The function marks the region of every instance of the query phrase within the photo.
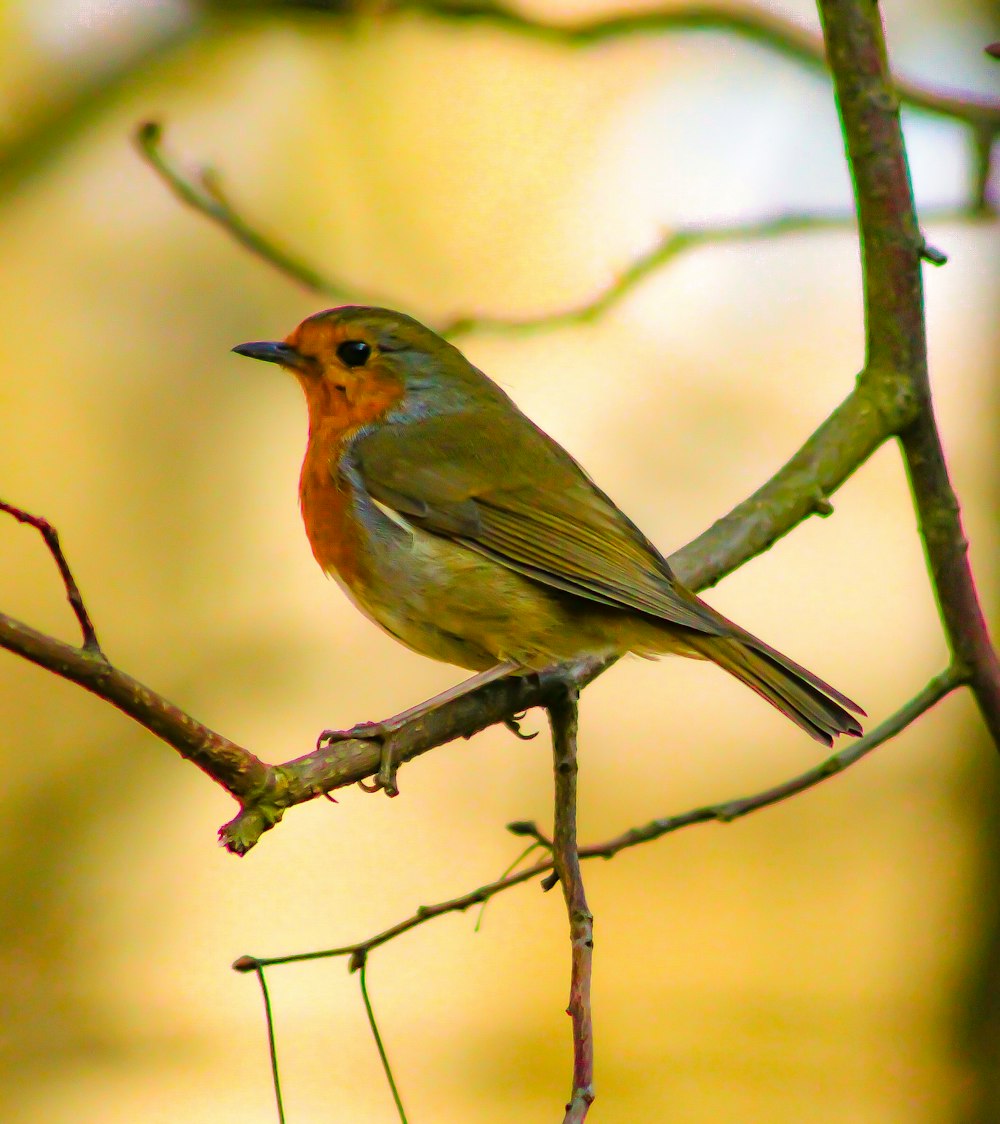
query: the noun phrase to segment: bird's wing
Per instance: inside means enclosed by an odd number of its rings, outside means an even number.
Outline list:
[[[381,425],[356,439],[351,455],[363,483],[374,499],[402,514],[416,526],[461,543],[541,583],[605,605],[639,611],[671,623],[715,635],[730,632],[727,622],[677,584],[665,560],[563,449],[507,402],[500,408]]]

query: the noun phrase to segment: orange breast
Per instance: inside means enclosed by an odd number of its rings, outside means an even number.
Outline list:
[[[366,576],[366,528],[359,522],[351,485],[338,470],[345,443],[358,429],[379,419],[402,397],[403,387],[399,380],[365,369],[350,386],[341,388],[325,379],[301,378],[309,412],[309,440],[300,475],[300,503],[306,531],[314,556],[324,571],[336,575],[353,591],[364,584]]]
[[[337,472],[337,461],[343,435],[342,431],[312,433],[301,470],[299,488],[301,510],[307,536],[315,558],[324,571],[337,574],[350,587],[354,585],[359,569],[360,530],[353,515],[353,499],[350,486]]]

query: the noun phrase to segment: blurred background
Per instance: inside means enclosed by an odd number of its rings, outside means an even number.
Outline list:
[[[7,0],[0,8],[0,256],[3,277],[0,496],[55,522],[111,660],[271,762],[305,753],[321,728],[389,715],[465,674],[409,653],[363,619],[314,565],[299,522],[296,487],[305,412],[293,379],[228,353],[237,341],[278,337],[328,302],[302,291],[175,200],[137,155],[130,137],[140,120],[162,120],[171,152],[216,168],[229,195],[258,228],[357,289],[439,324],[458,314],[531,316],[589,299],[671,227],[747,220],[795,209],[848,210],[851,190],[829,84],[785,58],[722,33],[639,37],[576,51],[492,27],[411,15],[348,20],[315,11],[178,0]],[[549,746],[496,730],[434,752],[402,772],[395,802],[353,791],[297,809],[242,862],[215,846],[215,829],[235,812],[229,798],[152,736],[86,693],[5,653],[0,656],[0,752],[5,826],[0,844],[0,1114],[6,1123],[273,1121],[260,992],[230,961],[348,943],[499,875],[520,849],[505,822],[550,817]],[[596,926],[597,1121],[939,1122],[1000,1120],[999,765],[967,696],[953,696],[846,776],[734,825],[696,827],[585,870]],[[646,281],[596,325],[518,337],[483,330],[461,346],[555,436],[667,553],[688,541],[767,478],[850,389],[863,348],[857,238],[847,230],[698,249]],[[562,899],[528,884],[492,902],[477,933],[473,914],[445,917],[377,951],[368,983],[412,1121],[553,1121],[569,1090],[568,951]],[[811,521],[711,592],[712,603],[885,717],[947,663],[898,453],[887,446],[834,497],[835,517]],[[733,680],[698,662],[626,660],[588,690],[582,701],[580,837],[595,842],[651,818],[767,787],[818,762],[822,750]],[[927,236],[951,261],[925,273],[932,374],[939,418],[985,604],[998,616],[998,240],[996,223],[924,220]],[[336,960],[270,972],[289,1122],[396,1120],[353,977]],[[895,69],[938,88],[995,93],[1000,69],[981,50],[1000,35],[997,4],[983,0],[886,0],[883,9]],[[59,579],[36,534],[0,519],[0,607],[76,643]],[[967,199],[970,142],[960,125],[907,111],[904,121],[918,203],[926,216]],[[619,9],[584,2],[532,7],[540,16],[570,18]],[[767,8],[815,28],[812,4],[789,0]]]

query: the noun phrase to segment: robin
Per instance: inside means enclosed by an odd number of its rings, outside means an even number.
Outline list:
[[[251,342],[234,347],[238,354],[279,364],[295,374],[306,396],[310,432],[299,483],[302,516],[314,557],[365,614],[413,651],[481,673],[427,703],[379,724],[361,724],[350,736],[388,735],[417,713],[496,678],[585,657],[677,654],[711,660],[755,691],[814,738],[829,746],[836,734],[861,735],[858,705],[812,673],[725,618],[680,583],[662,555],[565,450],[529,419],[501,389],[447,341],[406,314],[375,307],[344,306],[305,319],[283,342]],[[390,770],[381,776],[393,792]]]

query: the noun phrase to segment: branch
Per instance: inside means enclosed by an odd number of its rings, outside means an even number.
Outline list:
[[[240,244],[284,275],[309,290],[339,300],[346,300],[357,293],[350,285],[335,278],[323,275],[250,226],[234,209],[224,195],[219,177],[209,168],[200,168],[193,177],[185,175],[184,171],[164,153],[162,145],[162,127],[158,122],[148,121],[137,127],[135,141],[138,151],[182,203],[192,208],[218,225]]]
[[[929,398],[920,417],[901,434],[900,441],[913,496],[922,540],[941,619],[952,656],[965,671],[984,722],[996,746],[1000,751],[1000,661],[990,639],[988,627],[979,600],[969,558],[958,499],[951,484]]]
[[[610,285],[591,298],[571,308],[518,319],[463,314],[438,327],[439,334],[449,337],[479,331],[522,334],[592,323],[613,308],[649,276],[686,253],[706,246],[774,238],[780,236],[854,228],[856,221],[854,213],[792,212],[754,220],[684,228],[666,233],[652,249],[629,265]],[[398,302],[389,297],[360,293],[355,285],[322,273],[255,229],[233,206],[225,196],[218,175],[204,167],[190,175],[164,152],[162,125],[148,121],[137,129],[135,137],[139,152],[180,201],[206,217],[262,261],[302,287],[336,301],[349,301],[392,306]],[[966,207],[936,209],[925,214],[926,221],[964,220],[994,215],[973,203]],[[922,244],[922,255],[934,264],[944,264],[947,259],[941,252]]]
[[[563,46],[582,47],[627,37],[668,33],[717,32],[732,34],[776,52],[813,71],[825,72],[826,62],[822,38],[793,21],[770,13],[761,5],[734,3],[692,3],[568,22],[553,22],[486,0],[383,0],[374,10],[380,20],[397,14],[414,13],[453,23],[483,23]],[[895,78],[895,89],[901,99],[915,108],[992,130],[994,136],[1000,129],[1000,102],[993,99],[949,95],[904,78]],[[341,0],[206,0],[204,7],[230,13],[234,11],[279,13],[296,11],[327,12],[332,16],[349,19],[373,10],[359,0],[352,3]]]
[[[708,588],[752,558],[758,556],[811,515],[828,516],[834,511],[829,497],[907,420],[903,402],[883,403],[877,386],[860,382],[848,397],[833,411],[782,468],[751,495],[668,560],[682,582],[697,591]]]
[[[593,917],[587,904],[580,865],[576,829],[578,763],[577,759],[578,693],[575,687],[568,685],[548,706],[553,746],[555,806],[552,850],[554,867],[562,887],[570,925],[571,959],[571,986],[567,1013],[571,1016],[573,1027],[573,1083],[571,1099],[566,1108],[564,1124],[582,1124],[594,1099],[594,1053],[591,1002],[591,987],[593,940]]]
[[[241,811],[220,830],[220,841],[233,853],[242,855],[254,845],[263,833],[279,822],[287,808],[377,774],[380,764],[380,745],[372,740],[349,739],[280,765],[268,765],[245,748],[205,726],[157,692],[97,656],[38,631],[0,611],[0,646],[86,689],[121,710],[197,766],[241,803]],[[565,669],[554,668],[534,676],[497,681],[415,720],[394,735],[394,757],[400,764],[459,737],[467,737],[533,706],[545,706],[564,687]],[[595,661],[581,661],[573,673],[575,682],[584,686],[608,665]]]
[[[630,264],[612,283],[594,297],[580,304],[561,311],[518,319],[466,315],[457,317],[439,329],[440,334],[450,337],[475,331],[501,332],[505,334],[524,334],[593,323],[617,305],[646,278],[688,252],[711,245],[774,239],[783,236],[855,228],[855,213],[790,212],[756,220],[686,227],[666,233],[653,248]],[[949,221],[978,217],[978,212],[972,208],[944,208],[925,214],[926,221]],[[947,258],[939,251],[925,246],[925,256],[935,264],[945,264]]]
[[[807,771],[778,785],[751,795],[696,808],[683,813],[655,819],[644,825],[633,828],[605,842],[579,848],[579,859],[611,858],[624,851],[693,825],[709,822],[728,823],[797,795],[846,770],[905,729],[947,696],[967,682],[958,668],[952,667],[935,677],[916,695],[876,728]],[[438,917],[483,904],[504,891],[552,872],[555,861],[548,859],[479,887],[461,896],[417,909],[414,914],[377,934],[352,944],[324,950],[266,958],[242,956],[232,965],[236,971],[254,971],[258,968],[327,958],[367,956],[373,950]],[[507,825],[514,833],[543,839],[543,845],[550,845],[531,824]]]
[[[95,630],[76,582],[63,552],[56,529],[45,519],[31,515],[23,510],[0,500],[0,511],[9,514],[19,522],[32,527],[40,533],[57,566],[67,594],[67,598],[80,626],[83,640],[82,651],[93,656],[97,656],[106,663],[106,659],[100,647]]]
[[[261,805],[263,815],[268,809],[274,813],[274,823],[280,818],[280,810],[271,808],[266,799],[271,781],[271,769],[249,751],[203,725],[158,693],[107,662],[99,653],[75,647],[38,631],[6,614],[0,612],[0,646],[82,687],[115,706],[196,765],[239,800]]]
[[[898,430],[934,591],[953,658],[967,675],[988,730],[1000,751],[1000,662],[993,650],[973,579],[957,498],[950,482],[933,410],[928,370],[920,260],[923,242],[918,229],[896,99],[893,95],[878,5],[854,0],[818,0],[855,191],[861,235],[866,335],[866,366],[859,383],[875,387],[880,400],[910,417]]]

